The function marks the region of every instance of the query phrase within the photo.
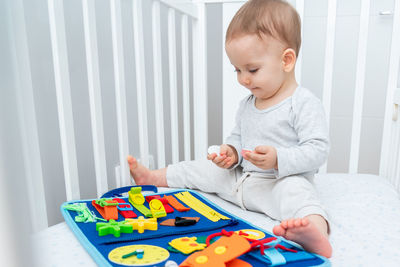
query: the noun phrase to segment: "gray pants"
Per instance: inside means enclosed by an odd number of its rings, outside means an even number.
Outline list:
[[[308,215],[315,214],[322,215],[328,222],[328,217],[319,200],[311,178],[307,178],[303,176],[288,176],[277,180],[274,175],[251,172],[243,172],[240,167],[233,170],[221,169],[209,160],[199,160],[197,161],[184,161],[168,166],[166,175],[168,187],[196,189],[209,193],[215,193],[222,198],[235,204],[238,205],[244,209],[263,213],[276,220],[284,220],[292,218],[301,218]]]

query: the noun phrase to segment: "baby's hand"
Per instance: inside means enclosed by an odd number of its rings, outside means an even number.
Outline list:
[[[238,156],[235,148],[231,146],[224,144],[220,146],[219,155],[216,154],[218,153],[212,153],[207,155],[207,159],[212,161],[218,166],[225,169],[229,168],[238,162]]]
[[[277,152],[275,148],[271,146],[257,146],[254,151],[250,152],[245,152],[242,154],[244,159],[248,160],[250,162],[257,167],[265,170],[274,168],[276,169],[278,168],[277,161]]]

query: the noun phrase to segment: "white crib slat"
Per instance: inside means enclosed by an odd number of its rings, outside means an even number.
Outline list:
[[[399,168],[400,160],[400,122],[399,118],[400,92],[400,88],[399,88],[395,90],[394,89],[394,93],[392,97],[392,103],[390,103],[393,110],[391,115],[392,119],[391,123],[390,150],[388,154],[388,159],[387,174],[389,179],[398,191],[399,190],[400,182],[400,166]]]
[[[392,163],[390,167],[390,176],[393,181],[393,183],[398,191],[400,190],[400,139],[400,121],[396,121],[394,127],[394,139],[395,139],[393,143],[393,152]]]
[[[225,49],[225,38],[223,38],[221,46],[222,48],[221,52],[223,56],[222,60],[223,68],[223,79],[222,77],[223,89],[222,103],[223,109],[223,140],[220,141],[223,142],[230,134],[235,125],[235,116],[240,99],[242,99],[248,94],[248,90],[244,89],[237,81],[237,75],[229,59],[226,54]],[[222,23],[223,33],[225,37],[230,22],[235,14],[240,8],[244,3],[240,2],[235,3],[224,3],[222,7],[223,18]]]
[[[192,3],[194,1],[190,0],[182,0],[178,1],[174,0],[160,0],[161,2],[170,7],[194,18],[197,18],[197,10],[196,6]]]
[[[182,74],[183,96],[183,106],[184,128],[184,154],[185,160],[190,160],[191,156],[190,128],[190,103],[189,80],[189,53],[188,48],[189,50],[188,21],[188,15],[182,15],[181,20],[181,25],[182,47]]]
[[[12,55],[15,59],[14,72],[18,75],[16,89],[19,124],[21,131],[21,135],[23,154],[23,163],[25,167],[25,179],[29,202],[29,214],[33,233],[48,228],[48,219],[47,215],[42,166],[40,155],[40,151],[36,113],[34,105],[34,101],[32,81],[32,75],[30,67],[30,62],[24,15],[25,13],[22,0],[10,1],[11,14],[7,17],[13,27],[11,31],[12,48]]]
[[[328,119],[328,124],[329,122],[331,107],[332,83],[334,55],[335,31],[337,0],[329,0],[328,7],[327,27],[326,38],[325,52],[324,69],[323,99],[323,104],[325,108],[326,115]]]
[[[163,99],[162,76],[162,62],[161,33],[161,24],[160,19],[161,15],[160,10],[160,1],[153,1],[152,6],[152,28],[153,50],[153,62],[154,84],[155,108],[156,123],[157,153],[157,163],[158,168],[165,168],[165,145],[164,134]]]
[[[298,83],[301,84],[302,80],[302,56],[302,47],[300,47],[296,64],[295,71],[295,76]],[[303,39],[304,19],[304,0],[296,0],[296,9],[299,14],[301,22],[301,38]]]
[[[400,133],[400,112],[399,108],[400,104],[400,88],[394,89],[392,105],[393,110],[391,115],[392,119],[392,133],[390,145],[390,149],[388,163],[389,161],[388,170],[388,175],[389,179],[400,193]]]
[[[176,76],[177,72],[176,61],[176,42],[175,13],[174,9],[170,8],[168,10],[168,41],[169,63],[169,72],[170,98],[171,132],[171,136],[172,162],[175,163],[179,162],[179,146],[178,117],[177,94],[177,80]]]
[[[53,58],[54,70],[59,122],[64,171],[65,179],[67,200],[79,199],[80,195],[79,180],[76,153],[74,127],[73,118],[71,98],[67,52],[65,30],[63,4],[61,0],[48,0],[48,6],[50,30]]]
[[[332,88],[332,82],[334,58],[335,29],[336,20],[336,16],[337,0],[329,0],[328,7],[327,27],[326,36],[324,73],[323,95],[322,99],[325,110],[327,121],[329,125],[330,119],[331,104]],[[327,173],[327,162],[320,169],[320,173]]]
[[[207,62],[206,58],[207,52],[206,48],[207,40],[205,25],[206,17],[205,12],[205,4],[198,1],[197,5],[198,15],[198,19],[193,21],[192,25],[193,39],[193,82],[194,128],[195,159],[204,159],[207,154],[208,140],[207,109],[207,75],[206,68]]]
[[[148,135],[147,112],[146,84],[145,81],[145,68],[144,49],[144,45],[142,9],[142,0],[133,1],[133,19],[134,37],[135,51],[136,75],[137,97],[138,115],[139,137],[141,160],[141,162],[144,166],[149,167],[149,160]]]
[[[356,76],[356,80],[354,102],[353,112],[352,127],[350,158],[349,173],[357,173],[358,169],[359,155],[360,142],[361,130],[362,116],[362,112],[364,93],[365,73],[367,50],[368,33],[369,25],[369,20],[370,0],[365,0],[367,1],[362,1],[361,8],[360,23],[360,27],[358,45],[357,65]]]
[[[120,169],[121,177],[121,185],[125,186],[131,184],[132,180],[129,176],[129,169],[126,158],[129,153],[129,144],[128,135],[127,116],[126,97],[125,78],[124,61],[121,18],[122,17],[121,8],[121,0],[112,0],[110,4],[112,31],[113,57],[114,67],[115,92],[116,96],[117,121],[118,129],[118,134],[119,154],[121,170]]]
[[[400,46],[400,1],[395,1],[394,5],[394,10],[391,46],[390,57],[388,72],[388,82],[386,96],[385,114],[384,121],[384,128],[382,138],[382,144],[380,162],[380,168],[379,172],[381,176],[388,177],[389,173],[388,172],[390,157],[390,152],[393,148],[390,142],[390,135],[393,121],[392,123],[393,96],[396,86],[397,80],[397,76],[399,72],[399,68],[400,52],[399,48]]]
[[[102,103],[100,81],[99,71],[98,54],[96,31],[95,0],[82,0],[85,40],[86,56],[88,76],[88,83],[90,106],[93,145],[94,159],[96,175],[97,197],[99,197],[103,194],[108,191],[108,187],[105,149],[104,134],[102,110]]]

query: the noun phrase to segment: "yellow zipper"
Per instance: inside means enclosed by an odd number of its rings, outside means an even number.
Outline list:
[[[175,196],[187,205],[201,214],[212,221],[215,222],[219,221],[221,219],[226,220],[231,219],[219,213],[202,202],[195,197],[190,193],[191,192],[186,191],[179,193],[175,194]]]

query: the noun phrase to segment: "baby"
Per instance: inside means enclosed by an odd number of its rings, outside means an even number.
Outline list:
[[[250,0],[243,5],[231,21],[226,34],[225,49],[228,56],[237,73],[238,82],[249,90],[251,94],[240,102],[236,117],[236,124],[225,144],[221,144],[219,152],[208,154],[207,159],[195,161],[186,161],[171,165],[166,168],[152,171],[139,164],[135,158],[127,156],[131,174],[137,184],[152,184],[158,186],[196,189],[217,194],[222,198],[234,203],[245,209],[263,213],[282,222],[273,228],[274,234],[298,243],[311,252],[327,257],[331,257],[332,249],[328,239],[329,226],[327,215],[318,198],[313,183],[313,178],[319,167],[326,161],[329,149],[329,138],[326,120],[321,102],[311,92],[297,84],[294,69],[301,42],[300,18],[294,8],[289,4],[280,0]]]

